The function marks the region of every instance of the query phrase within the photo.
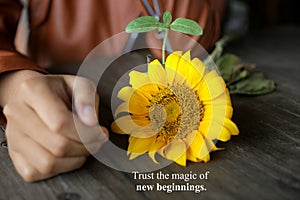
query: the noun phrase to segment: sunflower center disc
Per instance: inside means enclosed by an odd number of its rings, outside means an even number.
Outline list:
[[[153,98],[149,101],[152,105],[149,113],[150,121],[151,128],[155,131],[159,131],[157,135],[163,135],[167,141],[176,138],[182,139],[187,137],[191,133],[195,130],[197,130],[201,120],[203,117],[204,108],[198,96],[194,90],[186,85],[181,85],[177,84],[166,88],[160,88],[159,92],[153,96]]]

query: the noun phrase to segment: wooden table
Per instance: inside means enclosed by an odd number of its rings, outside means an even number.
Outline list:
[[[271,79],[276,81],[277,89],[274,93],[262,96],[253,97],[247,96],[232,96],[234,108],[234,119],[240,130],[240,135],[232,138],[228,143],[217,143],[226,149],[213,153],[210,163],[191,163],[185,168],[172,164],[158,171],[166,174],[177,173],[203,173],[209,170],[208,180],[198,180],[189,182],[193,184],[204,184],[207,190],[197,194],[193,192],[174,192],[170,194],[156,191],[142,192],[136,192],[136,184],[169,184],[175,181],[141,180],[134,180],[133,174],[117,171],[106,166],[91,157],[83,167],[79,170],[52,178],[48,180],[30,184],[23,181],[16,172],[7,153],[7,149],[0,148],[0,200],[13,199],[107,199],[111,200],[118,199],[271,199],[300,199],[300,77],[300,27],[282,27],[269,30],[259,31],[251,34],[243,40],[230,45],[226,51],[235,53],[250,63],[256,63],[258,70],[264,72]],[[183,180],[174,182],[184,184]],[[1,142],[4,139],[1,133]]]

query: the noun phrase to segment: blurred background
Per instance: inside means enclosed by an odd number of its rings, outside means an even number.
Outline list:
[[[229,3],[227,13],[227,17],[226,22],[224,26],[224,34],[227,34],[233,31],[241,33],[241,32],[250,31],[261,29],[266,29],[278,26],[300,26],[300,0],[229,0]]]
[[[299,13],[300,5],[300,0],[243,0],[242,2],[246,3],[249,8],[250,25],[250,29],[257,29],[265,27],[271,27],[279,25],[300,25],[300,11]]]

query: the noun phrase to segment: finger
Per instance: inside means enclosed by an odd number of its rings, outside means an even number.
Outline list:
[[[9,108],[6,108],[5,110],[11,120],[13,117],[15,129],[12,134],[16,136],[11,139],[15,140],[22,141],[23,137],[29,137],[33,140],[38,143],[55,156],[60,157],[81,156],[85,156],[89,155],[87,150],[82,143],[74,140],[69,139],[69,138],[62,134],[55,133],[48,129],[48,128],[32,109],[31,109],[24,104],[15,104]],[[30,123],[23,119],[25,115],[29,120],[30,118]],[[74,135],[77,136],[77,134],[75,131]],[[15,145],[21,145],[20,143]],[[17,113],[19,114],[12,114]],[[23,133],[24,135],[20,134]]]
[[[17,153],[22,154],[23,158],[35,169],[38,171],[34,173],[40,174],[44,176],[52,176],[53,174],[57,174],[73,170],[78,168],[81,167],[84,162],[85,162],[86,158],[85,156],[75,157],[58,158],[49,153],[49,152],[37,143],[25,136],[22,140],[22,145],[18,146],[17,150],[16,151]],[[27,147],[30,146],[30,148]]]
[[[28,163],[28,162],[21,154],[17,153],[12,153],[11,156],[10,156],[13,162],[17,172],[21,175],[24,180],[28,182],[32,182],[48,178],[57,174],[42,174],[32,166]]]
[[[108,132],[106,128],[104,127],[100,127],[100,126],[97,128],[101,129],[101,132],[99,132],[98,137],[94,138],[94,140],[88,142],[84,142],[83,140],[89,140],[88,136],[86,135],[81,136],[83,137],[82,139],[84,145],[91,154],[93,154],[97,152],[102,146],[102,145],[108,141]]]
[[[67,99],[69,98],[66,90],[66,86],[62,78],[54,77],[40,77],[35,79],[31,79],[22,84],[21,88],[21,92],[27,105],[33,109],[47,126],[51,130],[55,132],[62,129],[68,120],[72,119],[72,114],[68,107],[68,101],[72,101]]]
[[[72,97],[75,110],[81,122],[88,126],[94,126],[98,124],[97,111],[98,106],[99,102],[99,98],[97,94],[97,91],[95,86],[92,82],[85,78],[80,77],[68,76],[64,76],[65,81],[69,88],[73,88]]]
[[[23,84],[21,92],[22,92],[25,98],[25,102],[27,106],[31,108],[36,112],[38,116],[51,131],[55,133],[59,133],[75,141],[80,142],[80,139],[77,134],[73,119],[73,114],[68,108],[67,98],[68,94],[67,94],[70,89],[66,84],[63,78],[55,76],[56,77],[40,77],[36,79],[30,80]]]

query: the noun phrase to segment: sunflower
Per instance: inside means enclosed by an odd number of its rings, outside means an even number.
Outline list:
[[[217,140],[224,141],[228,141],[232,135],[237,135],[239,132],[237,127],[231,120],[233,110],[231,104],[229,93],[223,80],[215,70],[208,71],[203,63],[197,57],[191,60],[189,51],[182,55],[182,52],[174,52],[168,56],[164,68],[157,59],[148,64],[148,73],[144,73],[133,70],[129,73],[131,86],[127,86],[121,89],[118,94],[118,98],[125,101],[118,106],[115,112],[115,116],[120,116],[112,123],[112,130],[117,133],[124,134],[130,134],[127,152],[130,160],[147,153],[153,161],[158,163],[155,157],[157,153],[168,160],[172,160],[185,167],[187,159],[194,162],[208,162],[210,158],[209,152],[220,149],[215,146]]]

